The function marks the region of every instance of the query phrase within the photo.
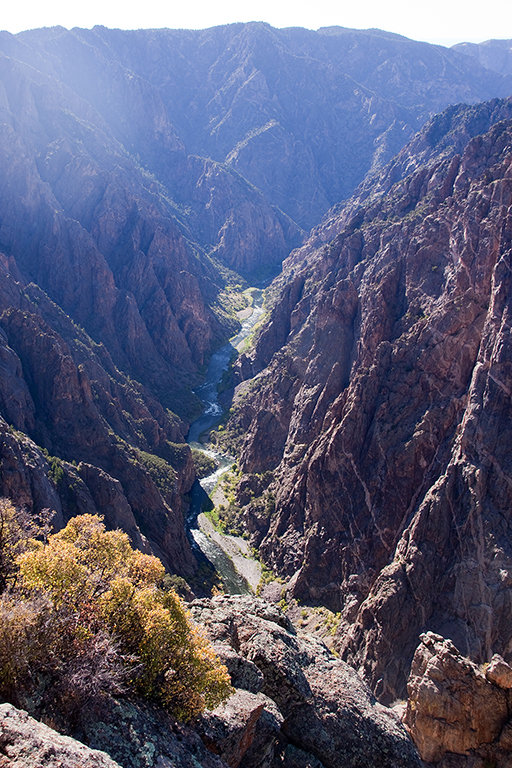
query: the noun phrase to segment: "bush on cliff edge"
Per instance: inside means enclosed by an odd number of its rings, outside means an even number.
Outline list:
[[[0,602],[0,695],[16,704],[20,696],[44,687],[48,696],[74,698],[77,705],[106,693],[133,692],[154,701],[181,719],[188,720],[226,699],[232,691],[227,672],[197,628],[193,626],[181,600],[174,591],[160,588],[165,569],[158,559],[132,549],[127,535],[120,531],[107,531],[100,517],[87,515],[72,519],[62,531],[38,540],[30,529],[23,538],[19,515],[9,502],[0,502],[0,562],[6,575]]]

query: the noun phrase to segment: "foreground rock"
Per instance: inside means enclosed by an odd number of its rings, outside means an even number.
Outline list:
[[[19,762],[4,763],[22,768],[93,767],[104,768],[220,768],[414,768],[421,768],[416,749],[397,717],[374,699],[368,687],[348,665],[332,656],[321,642],[297,637],[291,623],[277,607],[253,597],[221,596],[211,599],[195,600],[190,606],[194,619],[203,626],[222,661],[228,666],[236,692],[222,705],[205,713],[192,727],[178,723],[162,710],[146,702],[127,699],[97,698],[84,705],[60,699],[44,706],[35,697],[23,703],[35,715],[52,723],[64,737],[6,703],[0,709],[0,767],[3,755]]]
[[[1,704],[0,709],[0,766],[12,766],[12,768],[68,768],[120,768],[119,764],[111,759],[106,753],[89,748],[69,737],[63,736],[52,729],[30,717],[27,713],[19,710],[8,704]]]
[[[19,768],[227,768],[227,764],[205,747],[198,735],[193,729],[177,722],[164,711],[142,702],[106,698],[100,704],[94,702],[76,711],[54,711],[45,715],[60,732],[52,729],[10,704],[0,705],[0,766]],[[73,736],[62,735],[65,731]],[[32,707],[34,701],[26,703]]]
[[[409,697],[404,720],[423,760],[445,767],[456,765],[462,767],[492,765],[496,768],[507,768],[511,765],[512,729],[509,711],[512,668],[496,655],[485,672],[458,652],[453,643],[431,632],[421,635],[421,642],[414,656],[408,687]]]
[[[332,656],[321,642],[297,637],[291,624],[275,606],[252,597],[222,597],[193,601],[191,608],[194,619],[203,625],[217,652],[230,671],[233,684],[240,689],[228,704],[207,715],[200,726],[206,743],[215,744],[214,748],[232,768],[320,766],[331,768],[374,766],[394,768],[420,766],[418,757],[402,726],[388,709],[377,703],[369,689],[348,665]],[[236,701],[243,701],[243,706],[236,707]]]

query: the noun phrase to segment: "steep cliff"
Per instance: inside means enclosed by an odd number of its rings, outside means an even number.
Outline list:
[[[316,240],[290,256],[275,288],[274,309],[253,350],[239,361],[239,377],[252,380],[239,386],[231,428],[240,445],[241,467],[246,474],[273,470],[275,507],[242,498],[251,477],[241,479],[239,498],[245,518],[267,563],[288,580],[288,593],[300,599],[324,603],[341,614],[337,648],[366,678],[385,703],[404,695],[409,666],[420,632],[428,628],[452,639],[463,653],[482,663],[498,651],[508,660],[512,638],[509,622],[509,574],[512,564],[509,542],[510,477],[509,445],[510,413],[509,284],[511,268],[512,122],[504,119],[486,133],[469,140],[462,154],[442,152],[438,160],[431,156],[383,194],[366,200],[330,244],[315,248]],[[446,117],[446,131],[454,127]]]
[[[190,450],[185,443],[186,424],[169,412],[142,386],[117,369],[104,345],[96,343],[36,286],[16,281],[8,270],[8,260],[4,259],[0,269],[0,408],[0,493],[35,513],[47,507],[56,512],[54,523],[58,528],[73,515],[84,513],[102,514],[110,528],[121,527],[129,533],[135,546],[158,555],[170,571],[189,575],[194,571],[195,562],[184,532],[183,515],[183,496],[190,488],[194,479],[194,469]]]

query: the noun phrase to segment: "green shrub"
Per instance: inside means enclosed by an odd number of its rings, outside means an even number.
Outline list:
[[[215,472],[219,465],[215,459],[203,451],[193,448],[192,451],[192,457],[197,477],[201,479]]]
[[[50,455],[45,448],[42,452],[45,457],[49,465],[48,476],[53,482],[57,486],[63,481],[64,477],[64,472],[61,461],[58,457]]]

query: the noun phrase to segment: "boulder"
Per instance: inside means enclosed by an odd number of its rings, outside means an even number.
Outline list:
[[[489,681],[479,667],[459,653],[453,643],[432,632],[421,634],[421,642],[414,656],[408,687],[409,697],[405,717],[405,722],[423,760],[438,763],[446,753],[467,755],[496,741],[509,717],[507,695],[503,689]]]
[[[210,724],[222,721],[219,734],[216,738],[216,751],[231,765],[243,768],[259,768],[264,765],[321,768],[353,768],[374,766],[394,768],[420,766],[419,758],[403,727],[394,714],[376,701],[368,687],[347,664],[333,656],[322,642],[298,636],[287,618],[276,606],[250,596],[218,596],[211,599],[194,600],[190,605],[193,618],[205,628],[217,651],[225,645],[224,658],[230,658],[230,669],[235,655],[257,667],[263,678],[261,693],[256,696],[244,692],[244,700],[254,706],[263,693],[268,702],[261,710],[252,747],[235,763],[240,753],[226,750],[226,720],[233,721],[225,707],[207,715],[202,728],[208,745],[214,731]],[[240,696],[240,690],[233,700],[234,705]]]
[[[506,690],[512,688],[512,667],[504,661],[504,659],[498,654],[494,654],[488,666],[485,671],[486,678],[491,682]]]
[[[29,716],[26,712],[17,709],[9,704],[1,704],[0,709],[0,766],[10,766],[14,768],[71,768],[121,768],[118,763],[111,759],[105,752],[89,748],[71,738],[60,734]]]

